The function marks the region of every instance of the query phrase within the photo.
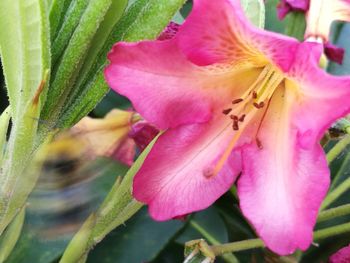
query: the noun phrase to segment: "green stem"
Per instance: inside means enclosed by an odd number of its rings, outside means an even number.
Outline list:
[[[220,255],[226,253],[230,253],[256,248],[261,248],[265,247],[265,245],[261,239],[251,239],[247,240],[236,242],[219,245],[215,245],[211,247],[211,248],[215,255]],[[338,225],[315,231],[313,237],[314,235],[314,240],[317,241],[330,237],[350,232],[350,223],[343,223],[345,224]]]
[[[327,207],[337,199],[350,188],[350,178],[349,178],[344,181],[336,188],[331,192],[330,192],[324,200],[321,207],[321,210],[323,210]]]
[[[249,239],[247,240],[230,243],[219,245],[215,245],[211,247],[215,255],[220,255],[225,253],[229,253],[250,249],[257,248],[261,248],[265,246],[262,240],[260,239]]]
[[[294,37],[301,41],[304,39],[304,34],[306,26],[305,16],[303,12],[292,12],[292,13],[288,15],[286,28],[285,29],[285,33],[286,35]]]
[[[196,222],[193,220],[192,219],[189,223],[192,227],[200,233],[207,241],[213,245],[220,245],[220,242],[217,240],[208,232],[201,226]]]
[[[330,163],[335,160],[338,155],[350,144],[350,136],[346,136],[335,145],[327,154],[327,159],[328,163]],[[346,129],[349,130],[348,133],[350,132],[350,129]]]
[[[350,232],[350,223],[345,223],[340,225],[334,226],[316,231],[314,233],[314,240],[316,241],[320,240],[337,235],[339,235],[345,233]]]
[[[201,226],[198,223],[193,220],[192,219],[189,223],[192,227],[200,233],[210,244],[215,245],[221,245],[221,243],[216,239],[208,232]],[[239,261],[232,253],[230,254],[226,254],[222,255],[222,256],[226,262],[231,263],[238,263]]]
[[[335,218],[343,216],[350,214],[350,204],[346,204],[338,207],[326,210],[320,213],[318,217],[317,222],[321,222]]]
[[[347,172],[349,161],[350,163],[350,154],[348,154],[342,162],[342,163],[339,169],[333,179],[331,183],[330,190],[329,190],[330,192],[333,191],[333,190],[340,180],[343,174],[345,174]]]

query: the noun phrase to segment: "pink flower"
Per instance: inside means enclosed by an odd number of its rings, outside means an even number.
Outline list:
[[[294,11],[305,12],[308,10],[310,0],[281,0],[277,7],[277,13],[278,17],[280,20],[284,19],[287,14]],[[316,0],[319,1],[321,0]]]
[[[113,89],[131,100],[136,110],[148,121],[165,131],[159,138],[134,179],[133,192],[136,199],[149,205],[150,215],[157,220],[165,220],[207,208],[231,187],[241,172],[237,184],[241,210],[270,249],[282,255],[292,253],[297,249],[306,250],[312,241],[312,233],[319,207],[327,191],[329,183],[329,171],[324,153],[319,142],[325,130],[338,118],[350,112],[350,77],[332,77],[318,67],[323,48],[322,44],[308,42],[301,43],[294,39],[255,28],[244,16],[238,0],[194,0],[194,9],[173,39],[162,41],[145,41],[137,43],[117,43],[108,56],[111,63],[105,70],[106,80]]]
[[[307,27],[305,35],[305,39],[312,37],[313,38],[320,38],[324,42],[325,54],[329,60],[331,60],[339,64],[342,64],[345,50],[334,45],[328,42],[330,27],[331,29],[331,23],[336,20],[350,21],[350,0],[281,0],[277,7],[277,13],[280,20],[284,19],[288,13],[298,11],[307,13]]]
[[[346,263],[350,262],[350,245],[348,245],[348,246],[341,249],[329,258],[329,263]]]

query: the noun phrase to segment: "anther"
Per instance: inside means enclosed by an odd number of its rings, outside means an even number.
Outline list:
[[[246,116],[244,113],[238,120],[238,121],[243,122]]]
[[[241,98],[239,98],[234,100],[233,99],[232,104],[237,104],[243,101],[243,99]]]
[[[230,108],[228,109],[226,109],[221,112],[226,115],[227,115],[233,110]]]
[[[260,109],[259,104],[255,102],[253,103],[254,107],[257,107],[255,108]]]
[[[234,121],[232,127],[234,131],[235,129],[235,131],[239,130],[239,128],[238,121]]]
[[[263,102],[258,103],[254,102],[253,104],[255,108],[256,107],[258,109],[260,109],[264,107],[265,103]]]
[[[238,118],[239,120],[238,116],[234,115],[230,115],[230,118],[236,122],[238,122]]]
[[[253,91],[252,95],[253,99],[256,99],[257,97],[257,92],[255,91]]]

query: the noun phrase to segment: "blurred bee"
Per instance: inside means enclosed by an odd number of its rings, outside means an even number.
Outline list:
[[[87,117],[83,119],[73,128],[58,135],[44,150],[44,154],[40,156],[42,165],[41,174],[36,187],[30,197],[27,212],[32,229],[47,239],[75,232],[86,217],[97,208],[98,203],[106,192],[102,193],[96,190],[96,186],[101,181],[113,183],[115,179],[115,174],[105,174],[105,168],[117,165],[115,159],[126,166],[131,164],[135,154],[135,142],[127,135],[131,130],[131,126],[135,119],[133,112],[113,110],[103,119],[94,119]],[[110,157],[108,159],[99,157]]]

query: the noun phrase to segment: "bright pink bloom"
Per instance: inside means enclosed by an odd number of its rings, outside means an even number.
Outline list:
[[[291,12],[297,11],[302,12],[306,12],[308,9],[310,0],[281,0],[277,7],[277,13],[278,17],[280,20],[284,19],[287,14]],[[321,0],[316,0],[319,1]]]
[[[348,246],[341,249],[329,258],[329,263],[349,263],[350,261],[350,245],[348,245]]]
[[[163,41],[145,41],[137,43],[117,43],[108,56],[111,63],[105,70],[106,80],[113,89],[131,100],[136,110],[148,121],[165,131],[157,141],[134,180],[133,193],[136,199],[149,205],[150,215],[157,220],[165,220],[206,208],[228,190],[241,172],[238,182],[238,193],[242,211],[269,248],[279,254],[289,254],[299,248],[306,250],[312,241],[312,233],[319,207],[326,193],[329,183],[329,171],[324,153],[319,142],[325,130],[338,118],[349,112],[350,78],[330,76],[317,66],[324,47],[317,43],[301,43],[291,38],[257,29],[246,20],[238,0],[195,0],[193,10],[174,38]]]

